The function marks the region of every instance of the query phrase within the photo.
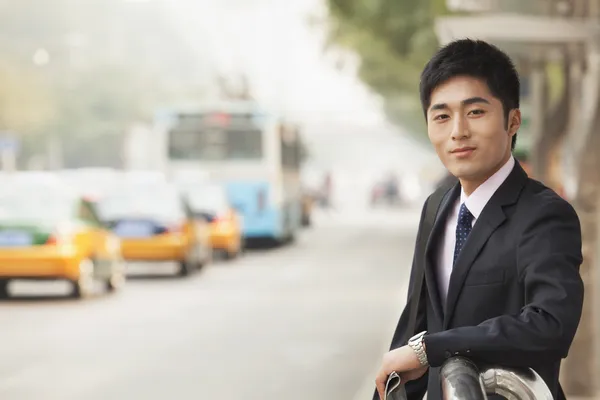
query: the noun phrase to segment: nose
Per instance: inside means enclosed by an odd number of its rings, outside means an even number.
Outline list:
[[[468,125],[464,117],[459,115],[453,119],[451,136],[452,140],[460,140],[469,137],[469,132]]]

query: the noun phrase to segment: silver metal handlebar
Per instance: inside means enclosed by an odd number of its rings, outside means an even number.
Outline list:
[[[491,367],[480,371],[474,363],[467,358],[459,357],[452,357],[442,366],[441,371],[442,397],[446,400],[486,400],[488,394],[498,394],[509,400],[554,400],[551,392],[541,377],[531,368],[520,370],[508,368]]]

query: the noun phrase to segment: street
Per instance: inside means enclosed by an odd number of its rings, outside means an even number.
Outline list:
[[[0,303],[0,341],[2,345],[0,396],[3,400],[55,399],[66,400],[147,399],[350,400],[373,381],[372,373],[388,344],[397,318],[405,302],[406,283],[419,213],[414,210],[387,211],[379,210],[372,213],[352,211],[346,215],[320,213],[313,226],[304,231],[292,245],[274,249],[250,250],[239,260],[214,263],[189,279],[162,277],[154,279],[130,279],[124,289],[115,295],[101,295],[86,301],[55,299],[24,299]]]

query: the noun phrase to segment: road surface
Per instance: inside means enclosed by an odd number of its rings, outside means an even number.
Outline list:
[[[335,212],[317,215],[315,226],[303,232],[294,245],[270,250],[251,250],[238,260],[213,264],[189,279],[131,279],[121,293],[82,301],[44,298],[9,301],[0,304],[0,342],[2,346],[0,369],[0,398],[4,400],[38,399],[83,400],[131,399],[308,400],[353,399],[372,382],[372,373],[390,339],[393,327],[405,301],[406,281],[418,216],[416,211],[361,213],[355,210],[346,214]]]

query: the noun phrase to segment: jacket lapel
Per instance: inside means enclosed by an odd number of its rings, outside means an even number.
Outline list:
[[[451,275],[448,294],[446,303],[444,319],[444,329],[447,329],[455,311],[455,307],[466,278],[477,256],[495,230],[505,221],[506,217],[504,211],[504,207],[508,205],[513,204],[517,201],[522,188],[527,180],[527,176],[518,162],[516,162],[514,167],[510,174],[490,199],[483,210],[473,227],[462,250],[457,259]]]
[[[442,323],[444,318],[442,304],[439,293],[437,278],[437,269],[436,271],[437,260],[436,256],[440,247],[441,241],[445,229],[448,216],[460,194],[460,185],[457,181],[457,183],[444,198],[440,206],[439,211],[430,235],[428,239],[425,251],[425,274],[426,284],[436,318]]]

